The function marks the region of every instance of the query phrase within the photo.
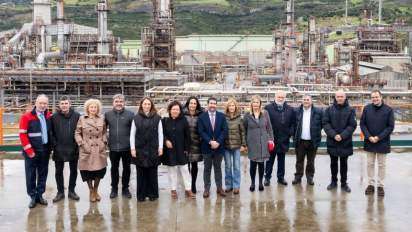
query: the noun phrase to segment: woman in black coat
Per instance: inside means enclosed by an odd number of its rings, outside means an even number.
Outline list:
[[[171,189],[171,195],[175,200],[177,197],[177,186],[179,173],[182,175],[186,198],[187,197],[194,197],[191,190],[191,183],[189,171],[187,166],[191,142],[189,125],[183,114],[183,110],[181,105],[178,101],[174,101],[169,104],[168,109],[169,117],[162,120],[165,141],[164,146],[165,155],[162,157],[163,164],[168,166],[169,178]]]
[[[158,185],[158,174],[159,156],[163,156],[163,131],[162,122],[151,99],[145,96],[140,103],[139,109],[133,120],[130,135],[130,141],[132,161],[136,165],[137,181],[137,201],[144,201],[147,196],[151,202],[159,198]]]
[[[197,193],[196,187],[196,183],[198,171],[198,162],[202,161],[203,157],[200,150],[200,136],[198,132],[197,123],[200,114],[204,111],[201,106],[199,101],[196,97],[192,96],[187,99],[187,100],[183,111],[189,125],[191,140],[190,152],[188,155],[188,162],[189,170],[191,174],[192,182],[192,193]]]

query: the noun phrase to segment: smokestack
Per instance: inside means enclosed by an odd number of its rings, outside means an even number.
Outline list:
[[[309,65],[316,63],[316,46],[317,48],[316,39],[316,24],[315,17],[311,16],[310,15],[309,22],[309,39],[308,37],[309,43]]]
[[[160,0],[159,9],[160,7],[159,11],[161,19],[162,18],[170,18],[170,0]]]
[[[33,23],[38,24],[50,25],[51,23],[51,5],[50,0],[33,0]]]
[[[58,46],[60,51],[63,52],[64,52],[65,48],[64,50],[64,0],[57,0],[57,28]]]
[[[109,54],[108,34],[107,25],[107,19],[108,5],[106,0],[100,0],[97,5],[98,19],[98,36],[99,40],[98,45],[98,54]]]

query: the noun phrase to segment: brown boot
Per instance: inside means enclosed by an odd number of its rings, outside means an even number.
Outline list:
[[[187,190],[185,191],[185,195],[188,199],[189,198],[195,199],[196,197],[196,195],[191,192],[193,191],[189,190]]]
[[[240,190],[238,189],[234,189],[233,192],[233,194],[238,195],[240,192]]]
[[[377,190],[377,195],[380,197],[384,197],[385,196],[385,192],[383,187],[378,187]]]
[[[210,194],[210,192],[206,190],[205,190],[203,194],[203,198],[209,198]]]
[[[374,193],[375,189],[375,187],[371,185],[368,185],[365,191],[365,195],[370,195]]]
[[[100,195],[98,193],[96,188],[95,190],[95,197],[97,201],[100,201],[101,199]]]
[[[226,195],[226,194],[222,188],[220,188],[217,190],[217,194],[221,196],[221,197],[225,197]]]
[[[173,199],[177,199],[178,198],[177,191],[175,190],[171,190],[171,196]]]
[[[96,198],[94,190],[90,190],[90,202],[96,202]]]

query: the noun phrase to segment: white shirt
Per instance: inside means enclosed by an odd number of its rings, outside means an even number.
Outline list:
[[[163,149],[164,138],[163,133],[162,121],[160,119],[158,126],[158,137],[159,145],[158,147],[159,149]],[[132,123],[130,135],[130,147],[131,149],[135,149],[135,143],[136,127],[133,119]]]
[[[306,140],[311,140],[310,128],[311,118],[311,108],[307,109],[306,110],[303,106],[303,109],[302,126],[301,139]]]

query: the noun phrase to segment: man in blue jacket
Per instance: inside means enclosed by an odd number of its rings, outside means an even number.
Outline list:
[[[378,90],[371,91],[371,97],[372,103],[365,106],[361,117],[360,126],[364,136],[364,149],[367,153],[367,163],[368,185],[365,191],[366,196],[367,195],[373,194],[375,190],[375,161],[377,158],[378,164],[378,179],[377,184],[378,196],[385,196],[384,187],[386,153],[390,153],[390,135],[393,131],[395,122],[394,121],[394,114],[393,109],[384,103],[382,99],[382,93]]]
[[[210,195],[210,189],[211,183],[210,179],[212,167],[213,165],[216,186],[217,188],[217,192],[220,196],[225,197],[226,195],[222,187],[222,177],[221,164],[223,159],[224,151],[224,141],[228,134],[228,129],[226,120],[224,114],[216,110],[217,103],[217,99],[213,97],[208,99],[208,107],[207,112],[202,113],[199,117],[198,122],[198,131],[201,138],[201,151],[203,155],[204,159],[204,192],[203,197],[207,199]]]

